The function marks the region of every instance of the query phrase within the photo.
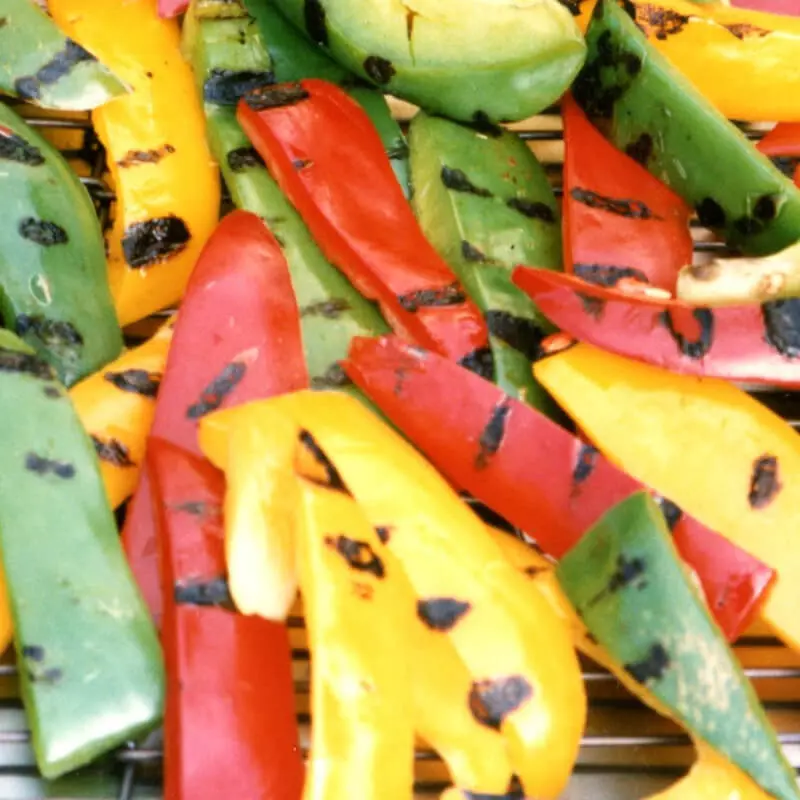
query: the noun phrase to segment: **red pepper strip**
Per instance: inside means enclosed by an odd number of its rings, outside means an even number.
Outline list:
[[[780,300],[766,303],[710,309],[692,306],[677,300],[661,300],[598,287],[573,276],[548,273],[544,270],[520,267],[513,272],[513,281],[534,300],[543,313],[564,332],[609,351],[681,373],[748,383],[763,383],[790,388],[800,388],[800,299]]]
[[[188,10],[189,4],[189,0],[158,0],[158,15],[162,18],[171,18],[176,17]]]
[[[240,102],[236,116],[281,188],[303,218],[328,259],[342,271],[365,297],[377,300],[388,322],[403,338],[470,366],[487,369],[491,361],[486,326],[476,306],[468,299],[453,272],[424,236],[398,183],[377,132],[364,110],[339,87],[321,80],[305,80],[299,83],[265,87],[247,96]],[[449,177],[466,191],[487,191],[470,185],[463,173]]]
[[[789,175],[793,174],[795,184],[800,186],[800,123],[778,123],[757,145],[758,150],[772,158],[783,172]]]
[[[223,219],[201,253],[186,290],[157,399],[151,433],[181,447],[194,455],[201,455],[197,441],[198,419],[214,410],[309,387],[303,351],[299,317],[286,261],[276,240],[258,216],[237,209]],[[160,616],[161,604],[152,500],[148,500],[147,478],[142,477],[123,531],[124,546],[137,581],[157,621]]]
[[[615,147],[592,125],[570,94],[561,103],[565,139],[563,228],[566,269],[586,280],[604,286],[615,286],[621,280],[645,282],[674,292],[677,272],[692,261],[692,241],[689,225],[691,210],[686,203],[633,159]]]
[[[797,0],[732,0],[731,4],[736,7],[750,9],[775,14],[793,16],[800,16],[800,5],[798,5]]]
[[[163,640],[168,678],[165,715],[165,796],[174,800],[216,800],[223,797],[274,800],[299,800],[303,791],[304,767],[298,744],[289,638],[285,626],[234,611],[225,578],[224,534],[222,518],[225,479],[208,462],[162,440],[150,438],[147,451],[148,470],[158,500],[159,534],[164,591]]]
[[[557,558],[566,553],[607,510],[643,486],[610,463],[593,447],[584,443],[534,409],[503,394],[499,388],[436,355],[408,345],[392,336],[379,339],[354,338],[344,368],[348,375],[445,476],[515,526],[529,533],[547,553]],[[713,614],[729,640],[734,640],[753,618],[775,574],[770,568],[666,502],[675,533],[677,547],[698,576]]]

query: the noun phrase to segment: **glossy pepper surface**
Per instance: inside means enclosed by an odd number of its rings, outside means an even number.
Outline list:
[[[564,195],[563,205],[565,269],[590,282],[612,287],[622,283],[645,283],[673,291],[678,270],[692,260],[692,240],[689,228],[690,209],[679,197],[632,158],[613,146],[586,117],[570,94],[561,100],[564,129],[565,152],[563,173]],[[548,266],[530,258],[518,258],[515,265],[523,263],[538,267]]]
[[[680,300],[665,300],[625,294],[619,291],[590,284],[574,276],[554,275],[542,270],[517,268],[513,280],[538,303],[543,312],[566,333],[615,353],[689,375],[724,378],[733,381],[770,384],[793,388],[800,386],[800,300],[795,298],[716,308],[696,307]]]
[[[162,635],[167,669],[167,689],[165,719],[165,796],[179,800],[217,800],[223,796],[243,799],[298,800],[302,795],[303,769],[295,713],[289,640],[285,626],[238,613],[230,598],[226,578],[222,508],[225,481],[208,462],[162,440],[151,438],[148,443],[148,465],[151,485],[158,502],[158,537],[160,544],[164,607]]]
[[[170,318],[149,340],[125,353],[121,357],[79,383],[70,390],[70,398],[80,419],[93,442],[97,454],[109,504],[113,509],[122,504],[133,492],[144,461],[145,443],[152,423],[156,397],[172,337],[174,318]]]
[[[189,0],[158,0],[158,13],[161,18],[171,18],[176,17],[188,10],[190,4]]]
[[[108,273],[120,323],[124,326],[179,301],[201,249],[219,219],[219,174],[215,168],[205,140],[203,112],[194,94],[191,69],[181,57],[178,22],[158,18],[155,0],[107,0],[99,5],[91,0],[50,0],[49,7],[56,22],[69,34],[79,39],[133,88],[131,94],[94,112],[92,121],[107,154],[109,168],[117,198],[113,226],[108,237]]]
[[[793,178],[796,185],[800,186],[800,123],[778,123],[771,131],[758,142],[757,149],[761,152],[771,157],[776,166],[788,177]]]
[[[615,0],[600,0],[587,33],[589,52],[585,66],[571,88],[576,101],[617,147],[631,155],[693,207],[701,223],[719,233],[733,246],[748,254],[759,255],[775,252],[795,242],[800,234],[800,191],[723,116],[651,43]],[[734,81],[726,80],[725,85],[739,89]]]
[[[4,206],[0,229],[0,310],[5,325],[12,329],[54,367],[60,380],[68,386],[117,357],[122,349],[122,336],[115,313],[107,281],[102,233],[93,204],[87,192],[60,153],[9,108],[0,103],[0,188]]]
[[[641,484],[619,470],[588,445],[528,407],[505,395],[498,388],[433,354],[413,349],[393,338],[355,340],[344,368],[354,381],[453,484],[468,491],[514,525],[536,539],[546,552],[561,557],[608,508],[641,488]],[[665,501],[665,513],[669,514],[681,551],[698,576],[715,617],[731,641],[742,632],[759,606],[772,579],[773,570]]]
[[[381,142],[366,114],[342,89],[323,81],[309,79],[300,83],[279,85],[247,96],[238,107],[238,119],[289,200],[297,208],[326,256],[342,270],[364,296],[377,300],[389,323],[411,340],[478,369],[487,370],[488,346],[486,325],[474,304],[467,298],[455,275],[423,235],[396,181]]]
[[[792,556],[792,533],[798,523],[797,489],[790,478],[800,466],[800,439],[790,426],[754,399],[726,382],[679,375],[617,356],[580,343],[535,365],[541,380],[607,457],[638,479],[669,497],[679,506],[777,570],[777,578],[759,614],[789,646],[800,647],[800,631],[796,611],[797,561]]]
[[[163,673],[157,636],[127,566],[119,542],[115,521],[105,495],[93,445],[51,368],[10,332],[1,331],[0,354],[6,463],[0,489],[0,549],[13,622],[22,693],[38,769],[49,779],[84,765],[102,754],[156,726],[161,716]]]

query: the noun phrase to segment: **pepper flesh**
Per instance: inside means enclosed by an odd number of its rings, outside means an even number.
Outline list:
[[[777,578],[758,614],[789,646],[800,648],[800,631],[796,611],[796,591],[799,563],[792,555],[792,537],[798,523],[798,489],[789,479],[800,467],[800,439],[790,426],[747,394],[723,381],[682,376],[616,356],[582,343],[539,362],[534,368],[542,381],[606,456],[627,472],[669,497],[678,505],[777,570]]]
[[[158,18],[154,0],[106,0],[99,4],[91,0],[50,0],[49,7],[56,22],[69,34],[81,40],[133,88],[131,94],[95,111],[91,120],[107,153],[109,168],[117,199],[113,226],[108,237],[108,273],[120,323],[125,326],[179,301],[201,249],[218,221],[220,197],[219,178],[205,142],[203,113],[193,91],[192,71],[181,57],[178,22]]]
[[[766,303],[714,308],[695,307],[681,300],[664,300],[632,295],[590,284],[573,276],[557,275],[541,270],[518,267],[513,280],[535,300],[545,314],[567,334],[615,353],[688,375],[723,378],[732,381],[768,384],[790,388],[800,387],[800,302],[797,298],[770,301]]]
[[[148,444],[148,466],[151,485],[158,500],[158,537],[160,544],[164,605],[162,637],[168,673],[165,718],[165,796],[179,800],[216,800],[221,797],[297,800],[302,793],[304,767],[298,744],[289,642],[285,626],[238,613],[232,606],[225,578],[222,508],[224,481],[208,462],[162,440],[151,438]]]
[[[189,0],[158,0],[158,13],[161,18],[171,18],[176,17],[188,10],[190,4]]]
[[[393,338],[385,337],[377,340],[355,339],[344,368],[354,381],[453,484],[466,490],[504,518],[533,537],[549,553],[558,558],[578,542],[586,529],[608,508],[641,488],[641,484],[616,468],[601,455],[534,410],[503,394],[499,389],[433,354],[414,349]],[[762,602],[775,571],[679,510],[670,509],[679,546],[700,580],[715,618],[730,641],[742,632]]]
[[[766,155],[770,156],[778,168],[788,177],[793,177],[795,185],[800,186],[800,123],[778,123],[771,131],[758,142],[757,149]]]
[[[476,307],[466,297],[454,274],[425,238],[399,188],[379,138],[367,116],[347,94],[333,84],[308,79],[298,84],[283,84],[246,97],[238,107],[238,120],[290,201],[297,208],[326,256],[342,270],[364,296],[377,300],[389,323],[415,342],[426,345],[450,357],[484,369],[488,344],[486,326]]]
[[[570,94],[561,100],[564,129],[565,152],[563,172],[564,198],[563,202],[565,269],[588,281],[606,286],[615,286],[622,281],[645,282],[673,292],[678,271],[692,260],[693,243],[689,228],[690,209],[679,197],[633,159],[612,145],[586,117]],[[540,267],[547,266],[529,258],[518,258],[515,264],[526,263]]]

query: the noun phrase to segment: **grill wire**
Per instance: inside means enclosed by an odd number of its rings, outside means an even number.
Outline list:
[[[674,724],[655,715],[627,693],[607,671],[584,659],[583,674],[591,705],[576,771],[562,800],[639,800],[666,787],[685,774],[695,757],[688,737]],[[36,770],[23,710],[19,697],[13,656],[9,654],[0,666],[0,800],[30,800],[37,798],[124,800],[160,800],[163,761],[160,731],[137,743],[132,742],[100,762],[56,781],[44,781]],[[793,654],[765,631],[757,628],[737,643],[736,652],[762,699],[792,766],[800,770],[800,654]],[[46,136],[71,130],[80,132],[81,146],[62,152],[72,163],[83,162],[86,174],[80,179],[92,197],[103,226],[109,222],[114,193],[105,180],[105,155],[86,117],[38,117],[39,111],[19,106],[30,123]],[[530,145],[545,166],[557,195],[561,194],[562,133],[556,109],[513,127]],[[307,752],[310,731],[309,698],[310,665],[302,618],[295,615],[288,620],[292,648],[295,689],[302,748]],[[449,785],[446,770],[436,754],[421,747],[416,750],[415,800],[435,798]],[[796,428],[800,427],[800,397],[794,393],[747,387],[758,392],[759,399],[789,421]],[[711,234],[693,223],[696,260],[730,253],[723,244],[711,240]],[[137,325],[127,332],[130,345],[140,341],[153,327]],[[740,126],[750,139],[758,139],[763,132],[754,127]],[[398,119],[408,121],[409,108],[397,103]]]

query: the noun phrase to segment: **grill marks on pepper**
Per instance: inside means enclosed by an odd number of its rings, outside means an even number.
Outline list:
[[[243,99],[251,109],[258,112],[275,108],[290,106],[307,100],[311,95],[298,82],[284,84],[261,86],[244,94]]]
[[[231,150],[227,154],[226,160],[231,171],[238,173],[250,168],[265,167],[265,163],[254,147],[242,147]]]
[[[657,641],[651,647],[646,656],[641,660],[625,664],[624,669],[638,682],[644,684],[652,680],[661,680],[671,665],[671,660],[664,646]]]
[[[674,318],[667,309],[659,314],[659,322],[667,329],[677,345],[681,353],[692,359],[701,359],[708,353],[713,343],[714,329],[714,318],[713,313],[710,309],[702,308],[696,308],[691,310],[691,315],[699,326],[699,335],[695,338],[690,338],[677,329]]]
[[[153,218],[128,226],[122,239],[123,254],[129,267],[136,268],[146,267],[165,262],[185,249],[191,237],[190,232],[184,220],[174,215]]]
[[[67,231],[55,222],[28,217],[21,220],[18,227],[18,230],[21,237],[41,246],[46,247],[68,243],[69,239]]]
[[[372,55],[367,57],[363,63],[364,70],[369,78],[377,84],[382,85],[388,84],[396,73],[394,66],[388,59],[375,55]]]
[[[15,320],[15,331],[19,336],[24,337],[31,335],[48,347],[55,348],[75,349],[81,347],[84,342],[83,337],[73,324],[67,321],[47,319],[41,315],[20,314]]]
[[[223,106],[235,106],[244,95],[257,91],[263,87],[275,83],[274,73],[270,71],[244,70],[237,70],[216,68],[211,70],[203,85],[203,97],[205,102]]]
[[[570,192],[571,198],[589,207],[627,218],[644,220],[661,219],[649,209],[645,203],[639,200],[625,198],[621,199],[609,197],[581,187],[574,187]]]
[[[48,363],[34,355],[6,348],[0,347],[0,373],[2,372],[28,375],[43,381],[51,381],[55,379],[55,373]]]
[[[324,480],[319,480],[312,476],[304,476],[309,480],[318,485],[350,495],[351,493],[338,470],[330,459],[313,437],[307,430],[302,430],[299,435],[299,441],[303,446],[312,456],[318,465],[321,467],[325,474]]]
[[[493,381],[495,376],[495,366],[493,353],[490,347],[482,347],[476,349],[459,359],[457,364],[487,380]]]
[[[165,144],[161,147],[156,149],[144,150],[129,150],[124,157],[116,162],[118,167],[125,168],[143,164],[156,164],[163,158],[168,155],[175,153],[175,148],[169,144]]]
[[[485,468],[501,447],[506,431],[507,420],[512,408],[509,398],[504,398],[493,410],[479,438],[479,451],[475,459],[475,468],[480,470]]]
[[[430,629],[439,632],[448,632],[471,610],[472,606],[469,602],[449,597],[434,597],[436,598],[420,599],[417,603],[417,614],[420,620]]]
[[[22,99],[35,100],[41,97],[42,88],[53,84],[66,75],[77,65],[83,62],[92,62],[97,60],[89,52],[71,39],[67,38],[63,49],[55,53],[52,58],[41,67],[35,74],[21,77],[16,80],[14,85],[15,91]]]
[[[634,21],[637,25],[648,38],[652,36],[659,40],[665,40],[671,35],[679,34],[689,22],[690,17],[660,6],[651,4],[640,4],[635,7]]]
[[[735,23],[728,25],[722,25],[727,31],[740,40],[751,38],[762,38],[774,31],[772,31],[750,23]]]
[[[647,275],[637,268],[598,264],[576,263],[573,267],[573,273],[585,281],[602,287],[613,288],[621,281],[632,279],[645,283],[649,283]]]
[[[352,382],[338,362],[333,362],[322,375],[314,376],[310,379],[310,387],[315,390],[321,390],[351,385]]]
[[[509,208],[518,212],[530,219],[536,219],[548,223],[555,223],[556,219],[555,213],[551,207],[544,202],[534,201],[524,198],[515,197],[508,200],[506,204]]]
[[[580,448],[574,469],[572,475],[572,481],[574,485],[579,485],[585,482],[591,475],[597,463],[599,452],[597,448],[592,445],[587,443],[583,443]]]
[[[791,359],[800,357],[800,298],[792,298],[772,301],[763,304],[761,310],[765,331],[765,340],[774,349],[784,357]]]
[[[618,557],[615,571],[610,575],[606,587],[589,600],[586,608],[591,608],[610,595],[630,586],[641,589],[648,585],[645,577],[647,566],[643,558],[635,557],[629,559],[623,554]]]
[[[40,150],[20,136],[4,126],[0,126],[0,160],[12,161],[27,166],[40,166],[45,163],[45,159]]]
[[[117,439],[111,438],[105,441],[92,433],[91,439],[99,459],[113,466],[121,468],[126,468],[135,467],[136,463],[131,459],[129,449]]]
[[[198,419],[216,410],[221,406],[225,399],[236,387],[246,375],[247,368],[245,364],[240,362],[231,362],[206,386],[197,402],[188,407],[186,414],[189,419]]]
[[[657,502],[670,532],[673,532],[681,518],[683,513],[679,506],[670,500],[661,496],[654,496],[655,501]]]
[[[469,708],[477,722],[492,729],[499,730],[504,720],[512,713],[524,705],[533,695],[533,690],[530,684],[523,676],[515,675],[506,677],[476,681],[472,683],[468,698]]]
[[[777,456],[766,454],[757,458],[753,464],[748,495],[748,503],[752,509],[762,509],[769,505],[782,489],[782,484],[779,478],[778,461]]]
[[[461,253],[463,258],[467,261],[478,263],[483,263],[487,261],[487,256],[478,248],[466,240],[462,240],[461,245]]]
[[[219,576],[211,578],[194,581],[178,581],[174,587],[174,601],[180,605],[190,605],[202,607],[214,607],[234,612],[237,610],[231,595],[228,581],[226,576]]]
[[[540,344],[545,337],[544,331],[533,320],[513,315],[509,312],[501,310],[488,310],[485,315],[485,319],[489,333],[533,362],[539,358],[541,354]]]
[[[472,183],[464,171],[460,169],[443,166],[440,173],[442,182],[447,189],[454,191],[472,194],[476,196],[488,198],[493,197],[492,192],[482,187],[479,187]]]
[[[370,543],[350,538],[342,534],[336,536],[326,536],[324,541],[327,546],[335,550],[347,563],[350,568],[356,571],[370,573],[379,580],[385,577],[385,565]]]
[[[414,313],[424,307],[441,307],[457,305],[466,302],[467,298],[466,294],[458,281],[454,282],[445,286],[420,290],[398,296],[399,303],[407,312]]]
[[[110,382],[119,389],[146,397],[156,398],[162,377],[160,372],[151,372],[141,369],[129,369],[117,372],[105,372],[104,379]]]
[[[26,470],[37,474],[43,476],[50,474],[62,479],[70,479],[74,477],[76,472],[74,465],[68,462],[61,461],[41,456],[33,452],[28,452],[25,457],[24,465]]]

